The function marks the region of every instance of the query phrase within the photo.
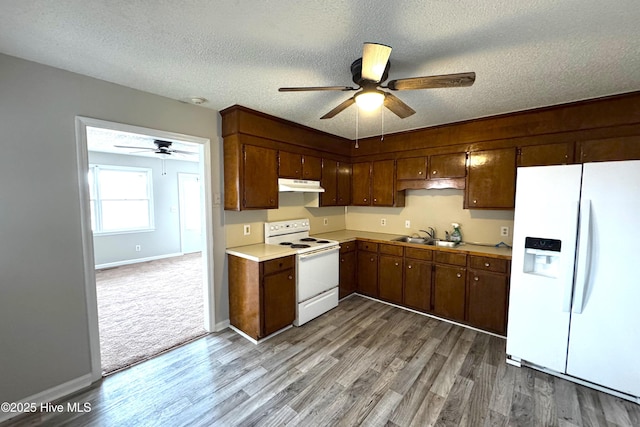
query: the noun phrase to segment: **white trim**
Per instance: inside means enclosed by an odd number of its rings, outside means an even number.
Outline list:
[[[233,326],[234,325],[229,325],[229,328],[254,344],[258,345],[256,344],[262,343],[288,330],[292,328],[293,326],[294,325],[290,325],[281,329],[278,331],[271,334],[266,337],[259,340],[257,340],[251,337],[239,329]]]
[[[140,263],[150,261],[158,260],[168,258],[176,257],[185,255],[180,251],[179,253],[174,253],[134,259],[118,261],[114,262],[96,265],[95,268],[97,270],[116,267],[127,265]]]
[[[205,198],[204,202],[206,214],[205,245],[203,249],[203,257],[207,268],[203,268],[205,328],[208,332],[214,331],[215,315],[214,273],[213,259],[208,255],[213,253],[213,209],[211,201],[211,184],[212,168],[210,156],[211,150],[211,139],[148,128],[80,116],[76,116],[76,149],[78,174],[79,196],[83,253],[83,261],[85,277],[85,291],[87,307],[87,316],[91,361],[91,381],[98,381],[102,376],[100,353],[100,345],[93,244],[89,206],[89,195],[86,177],[88,172],[88,154],[86,132],[86,127],[93,127],[153,136],[159,139],[168,139],[190,143],[197,143],[202,145],[204,153],[200,162],[200,171],[203,176]]]
[[[215,332],[219,332],[230,327],[230,321],[231,320],[227,319],[226,320],[216,323],[215,328]]]
[[[27,403],[36,405],[39,411],[41,404],[49,403],[90,386],[92,382],[91,374],[87,374],[85,375],[36,394],[21,400],[15,403]],[[24,412],[0,412],[0,423],[26,413]]]

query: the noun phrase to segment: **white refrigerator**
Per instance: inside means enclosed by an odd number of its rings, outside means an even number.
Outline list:
[[[525,365],[552,373],[640,403],[640,284],[640,161],[622,161],[553,166],[519,168],[517,175],[514,233],[506,350],[508,363],[518,366]]]

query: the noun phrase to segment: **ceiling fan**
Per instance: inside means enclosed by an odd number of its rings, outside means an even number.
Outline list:
[[[195,155],[199,154],[191,151],[178,150],[170,147],[174,144],[170,141],[158,140],[154,140],[155,148],[151,147],[132,146],[116,145],[114,147],[132,149],[138,149],[142,151],[135,151],[130,153],[148,152],[151,151],[157,154],[161,155],[168,156],[174,153],[178,154],[191,155]]]
[[[392,80],[385,85],[380,84],[387,80],[390,65],[389,58],[392,48],[383,44],[371,43],[364,43],[362,57],[354,61],[351,65],[352,80],[359,87],[341,86],[309,87],[285,87],[277,89],[282,92],[319,91],[359,91],[352,97],[343,102],[320,118],[328,119],[333,117],[355,103],[361,108],[368,110],[373,110],[383,104],[387,108],[402,119],[416,113],[412,108],[390,92],[380,90],[379,88],[388,89],[393,91],[472,86],[475,80],[475,73],[471,72],[432,76],[417,77]]]

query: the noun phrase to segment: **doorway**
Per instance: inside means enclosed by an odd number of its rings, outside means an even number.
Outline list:
[[[209,181],[211,174],[209,162],[202,161],[210,151],[209,139],[81,117],[76,117],[76,124],[78,151],[78,168],[81,186],[82,225],[85,266],[90,339],[92,360],[92,377],[96,380],[102,376],[98,303],[96,264],[109,268],[136,265],[151,269],[154,273],[160,270],[152,264],[176,259],[186,253],[181,250],[188,247],[189,252],[193,252],[201,263],[199,296],[204,295],[202,320],[200,318],[200,329],[210,333],[214,328],[212,269],[207,254],[213,251],[211,221],[202,213],[211,209]],[[135,195],[138,210],[135,216],[146,230],[108,230],[103,236],[112,242],[119,236],[121,241],[129,242],[119,245],[127,251],[135,251],[122,259],[97,259],[106,253],[94,244],[94,232],[96,225],[96,204],[100,202],[123,205],[123,200],[111,200],[103,201],[96,199],[89,186],[84,185],[87,181],[87,175],[94,165],[89,155],[90,144],[88,136],[94,129],[113,131],[115,135],[129,134],[143,138],[128,144],[119,139],[111,145],[119,145],[118,149],[138,150],[137,155],[154,165],[161,165],[161,173],[149,173],[157,177],[148,184],[155,190],[152,195],[164,194],[170,187],[175,188],[175,198],[163,206],[153,202],[149,196],[149,210],[140,205],[147,199]],[[199,158],[196,170],[187,171],[185,176],[180,179],[170,155],[195,152]],[[176,222],[177,246],[167,247],[168,238],[158,239],[155,244],[150,240],[153,234],[167,229],[164,218],[174,215]],[[140,219],[150,212],[150,220],[145,222]],[[172,144],[181,150],[164,150]],[[162,150],[154,150],[154,141],[157,148],[166,148]],[[164,141],[161,146],[157,144],[157,140]],[[147,252],[156,248],[157,252]],[[150,170],[156,166],[147,166]]]

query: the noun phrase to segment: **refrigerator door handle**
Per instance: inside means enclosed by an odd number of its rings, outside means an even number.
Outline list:
[[[573,305],[573,312],[577,314],[582,313],[586,290],[589,277],[589,263],[591,255],[591,243],[590,239],[591,217],[591,200],[587,199],[583,199],[580,204],[580,216],[578,258],[577,262],[575,286],[575,293]]]
[[[571,279],[567,279],[566,282],[562,306],[562,312],[569,313],[571,310],[571,303],[573,287],[573,276],[572,274]],[[571,203],[571,211],[573,214],[575,219],[577,220],[579,211],[580,204],[581,203],[577,200]]]

